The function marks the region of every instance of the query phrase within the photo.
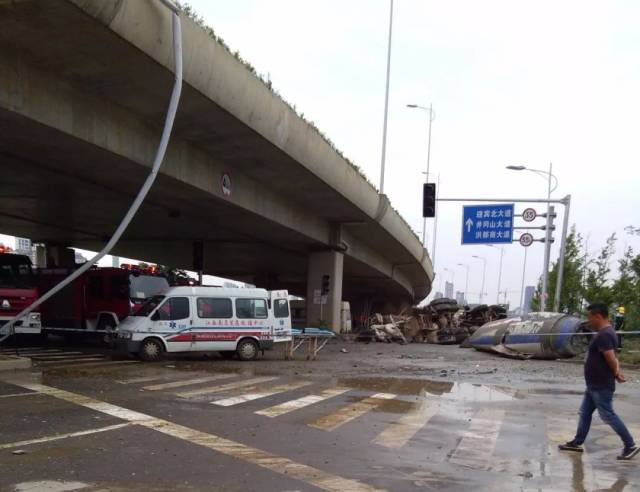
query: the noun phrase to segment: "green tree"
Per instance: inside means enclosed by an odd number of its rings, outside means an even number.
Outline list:
[[[573,226],[570,233],[567,238],[564,261],[563,272],[563,277],[559,307],[560,312],[577,313],[581,311],[581,307],[583,295],[582,280],[584,264],[584,257],[582,252],[583,246],[582,236],[576,232],[575,226]],[[555,302],[555,294],[557,286],[559,267],[559,262],[555,262],[549,276],[549,298],[548,305],[553,306]]]
[[[597,257],[592,260],[587,266],[587,274],[584,289],[584,298],[587,303],[598,302],[603,302],[611,305],[614,301],[614,292],[609,278],[611,271],[611,259],[615,251],[615,244],[617,240],[615,233],[607,239],[605,246],[601,250]]]
[[[563,312],[575,313],[580,312],[583,292],[582,284],[583,268],[584,270],[583,240],[581,235],[577,233],[575,225],[571,229],[570,233],[567,238],[564,261],[563,278],[560,301],[560,311]],[[549,310],[554,304],[559,268],[559,263],[558,261],[553,264],[549,274],[548,283],[549,296],[546,304]],[[540,280],[530,307],[532,310],[536,311],[540,309],[540,298],[542,288]]]

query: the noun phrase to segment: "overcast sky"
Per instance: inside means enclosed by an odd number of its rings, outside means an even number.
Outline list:
[[[459,1],[395,0],[385,190],[394,205],[417,231],[421,231],[421,183],[426,162],[427,113],[406,108],[406,103],[433,104],[436,118],[433,123],[431,169],[440,175],[442,197],[545,197],[546,181],[532,173],[504,170],[509,163],[547,169],[551,161],[560,184],[554,196],[573,195],[571,220],[590,241],[590,249],[595,251],[613,231],[620,235],[619,251],[625,242],[638,247],[639,241],[624,234],[625,225],[640,225],[640,148],[638,132],[640,73],[640,5],[636,2],[567,1]],[[349,158],[359,165],[375,185],[379,183],[389,5],[389,0],[233,0],[191,0],[191,5],[228,44],[272,80],[274,87],[328,135]],[[482,263],[471,256],[485,256],[488,261],[486,288],[490,299],[496,298],[499,251],[488,247],[460,246],[461,204],[440,205],[435,266],[440,278],[452,278],[443,268],[455,270],[456,289],[464,290],[465,270],[456,264],[471,264],[470,301],[475,302],[481,289]],[[510,244],[505,250],[503,286],[514,304],[519,302],[524,248]],[[543,246],[538,243],[530,248],[526,283],[534,284],[541,273]],[[433,221],[429,221],[427,232],[430,247]],[[557,242],[551,253],[557,257]]]
[[[427,113],[406,107],[407,102],[434,106],[431,170],[440,176],[442,197],[545,197],[546,181],[532,173],[504,170],[511,163],[546,169],[551,161],[560,184],[554,196],[573,195],[571,221],[589,239],[590,250],[595,251],[613,231],[620,235],[619,252],[625,243],[640,248],[640,241],[624,234],[625,225],[640,225],[640,146],[638,135],[640,72],[640,3],[631,1],[463,1],[395,0],[385,193],[416,231],[421,231],[421,184],[426,161]],[[351,159],[361,167],[375,185],[379,183],[389,9],[389,0],[233,0],[191,0],[191,5],[230,46],[272,80],[274,87],[322,130]],[[470,302],[477,302],[482,278],[482,262],[471,257],[478,254],[488,259],[486,287],[490,299],[496,298],[499,251],[487,247],[460,246],[461,204],[442,204],[439,209],[438,236],[435,267],[438,277],[435,288],[441,288],[441,279],[453,277],[445,268],[455,271],[456,290],[464,290],[464,269],[457,263],[471,264]],[[513,304],[519,303],[523,248],[516,244],[505,248],[503,283]],[[526,284],[535,284],[542,268],[542,244],[535,244],[530,248]],[[430,250],[433,221],[429,220],[427,231]],[[555,244],[552,257],[556,259],[559,243]]]

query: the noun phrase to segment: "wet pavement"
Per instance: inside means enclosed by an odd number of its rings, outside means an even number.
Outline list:
[[[640,459],[624,463],[615,459],[621,447],[617,437],[596,417],[584,454],[559,454],[557,444],[572,438],[582,388],[581,365],[557,361],[514,361],[455,347],[421,345],[337,344],[328,346],[317,361],[283,361],[274,351],[255,362],[224,361],[216,356],[182,356],[151,364],[113,355],[101,346],[69,346],[29,344],[19,351],[35,361],[31,370],[0,373],[0,491],[114,490],[257,491],[403,491],[430,490],[547,491],[640,490]],[[619,387],[615,408],[640,440],[640,373],[626,370],[629,382]]]

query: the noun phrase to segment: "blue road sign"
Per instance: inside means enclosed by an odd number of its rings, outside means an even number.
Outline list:
[[[463,206],[462,235],[462,244],[484,244],[511,243],[513,238],[514,204],[492,204],[490,205],[479,205]]]

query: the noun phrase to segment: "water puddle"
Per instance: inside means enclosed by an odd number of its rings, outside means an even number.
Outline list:
[[[501,402],[512,401],[516,399],[515,395],[515,391],[508,388],[487,385],[468,383],[459,383],[455,382],[450,391],[440,395],[441,399],[460,402]]]
[[[516,391],[507,387],[459,382],[451,382],[428,380],[392,378],[346,378],[338,379],[339,385],[363,390],[395,394],[400,396],[435,397],[454,402],[501,402],[517,400]]]
[[[80,482],[54,481],[35,481],[33,482],[25,482],[14,485],[13,490],[16,492],[64,492],[80,490],[88,488],[89,484]]]

